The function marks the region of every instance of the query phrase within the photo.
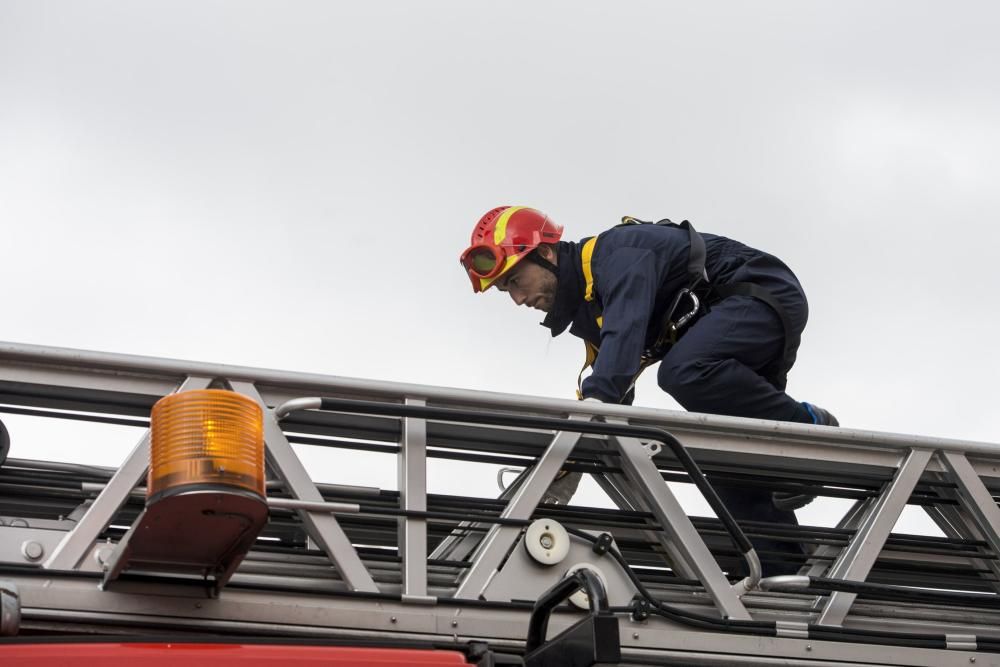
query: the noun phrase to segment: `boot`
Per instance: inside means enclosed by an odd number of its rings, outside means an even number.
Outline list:
[[[839,427],[839,422],[833,414],[826,410],[810,403],[803,402],[802,404],[808,412],[813,421],[813,424]]]

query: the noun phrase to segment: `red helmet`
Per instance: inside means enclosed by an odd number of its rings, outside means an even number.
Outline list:
[[[492,209],[481,218],[472,232],[470,246],[461,254],[460,261],[470,277],[475,292],[485,291],[501,276],[511,269],[517,262],[542,244],[553,244],[560,240],[564,227],[555,223],[545,214],[535,209],[515,206],[503,206]]]

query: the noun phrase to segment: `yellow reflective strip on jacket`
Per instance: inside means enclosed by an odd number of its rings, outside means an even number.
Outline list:
[[[592,256],[596,245],[597,237],[595,236],[588,240],[584,245],[581,252],[582,269],[585,280],[585,291],[584,295],[585,301],[592,301],[594,297],[593,292],[593,276],[591,266]]]
[[[603,326],[603,316],[598,316],[596,319],[597,326],[600,328],[604,327]]]
[[[515,206],[509,208],[502,212],[496,223],[494,231],[494,244],[499,245],[506,239],[506,229],[508,222],[514,213],[527,207]]]

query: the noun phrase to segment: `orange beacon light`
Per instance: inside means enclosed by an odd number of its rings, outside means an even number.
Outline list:
[[[152,409],[151,440],[151,457],[147,488],[147,499],[152,502],[181,488],[220,486],[233,487],[253,492],[262,497],[265,493],[263,418],[261,407],[249,397],[226,390],[207,389],[187,391],[166,396],[158,401]]]
[[[163,397],[154,405],[151,413],[150,460],[145,508],[111,555],[105,569],[105,585],[127,571],[166,576],[191,575],[213,586],[216,593],[227,582],[255,542],[268,520],[268,507],[265,492],[265,449],[262,408],[254,400],[231,391],[210,389],[185,391]]]

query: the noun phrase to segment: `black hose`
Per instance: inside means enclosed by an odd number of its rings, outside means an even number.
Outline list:
[[[745,621],[729,619],[722,619],[696,614],[672,607],[655,598],[645,587],[618,549],[612,547],[606,552],[614,558],[636,588],[640,595],[644,599],[653,607],[653,611],[679,622],[712,629],[730,629],[738,627],[749,630],[761,630],[761,634],[774,634],[774,624],[760,621]],[[570,527],[564,527],[568,533],[596,544],[598,538],[583,531]]]

